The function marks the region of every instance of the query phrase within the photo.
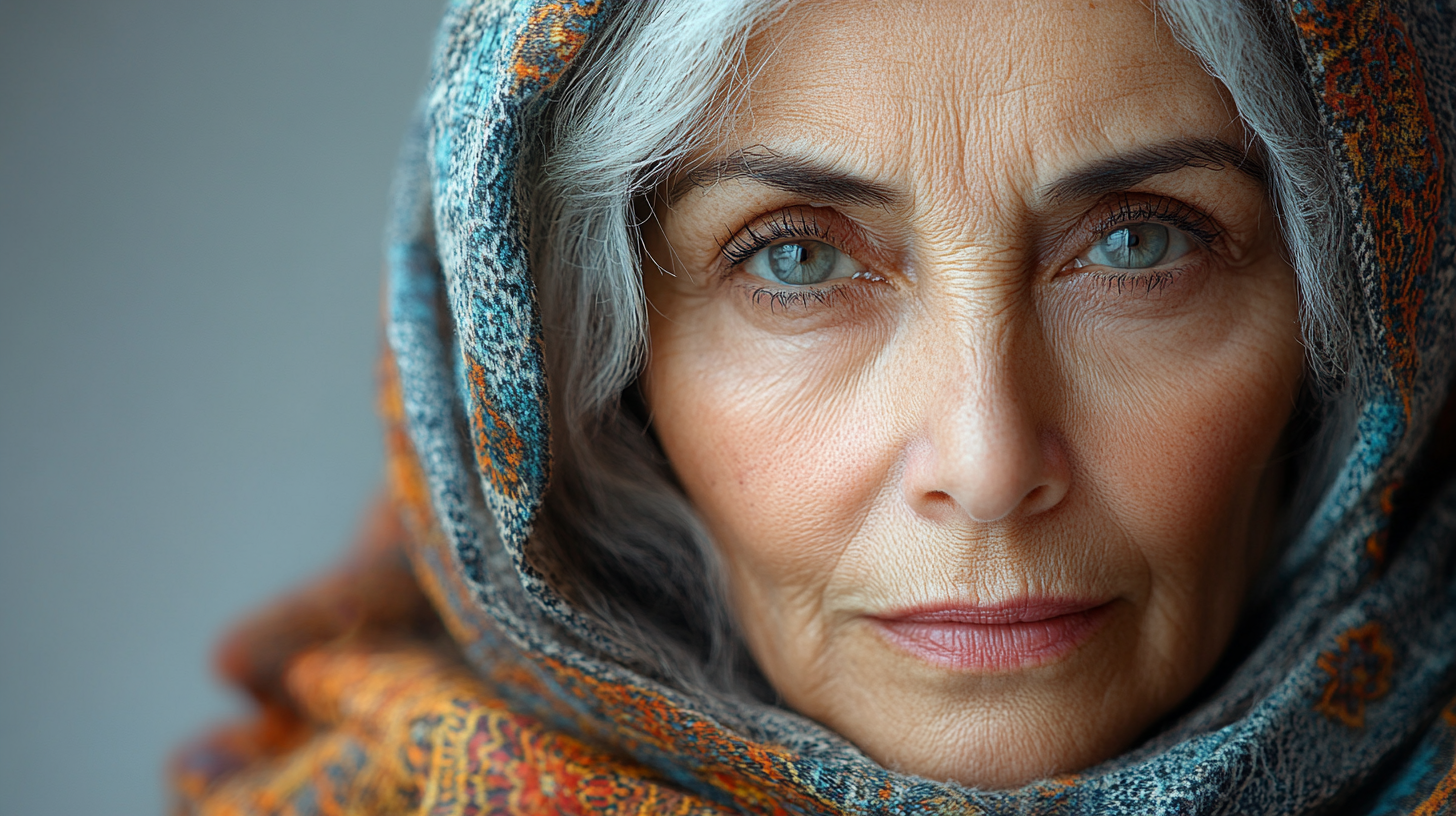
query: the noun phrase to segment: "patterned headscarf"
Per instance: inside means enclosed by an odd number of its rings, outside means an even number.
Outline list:
[[[402,166],[389,242],[384,412],[388,422],[392,495],[352,563],[242,629],[223,647],[222,669],[256,696],[263,714],[253,722],[224,729],[179,754],[174,769],[181,813],[884,813],[1091,814],[1456,813],[1456,484],[1431,443],[1456,365],[1456,182],[1449,159],[1456,142],[1456,9],[1447,0],[1293,0],[1282,6],[1298,35],[1328,149],[1341,172],[1347,257],[1358,283],[1351,412],[1357,437],[1330,489],[1276,567],[1277,592],[1260,637],[1221,685],[1185,716],[1137,749],[1089,770],[1007,791],[980,791],[893,772],[874,763],[834,733],[778,707],[689,695],[646,678],[612,658],[611,645],[526,561],[526,544],[548,480],[549,436],[541,331],[514,184],[526,126],[589,39],[625,1],[455,0],[444,19],[427,93]]]

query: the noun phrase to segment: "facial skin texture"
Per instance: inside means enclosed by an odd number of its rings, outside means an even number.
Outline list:
[[[735,612],[755,658],[788,706],[833,728],[886,767],[977,786],[1005,787],[1088,767],[1123,750],[1196,689],[1226,646],[1267,533],[1270,460],[1291,412],[1303,371],[1295,287],[1257,170],[1236,165],[1247,141],[1225,92],[1141,2],[935,3],[842,0],[831,5],[801,3],[750,44],[750,64],[762,66],[724,137],[663,189],[645,232],[651,354],[643,386],[658,439],[725,558]],[[1007,660],[935,661],[895,640],[884,622],[909,609],[1017,607],[1048,599],[1078,601],[1099,609],[1048,653],[1016,652]],[[833,256],[856,275],[796,286],[754,275],[755,235]],[[1137,224],[1160,225],[1185,246],[1151,269],[1109,269],[1106,236]],[[1196,141],[1229,145],[1222,160],[1164,161],[1158,174],[1092,172],[1110,160],[1140,165]],[[835,173],[877,186],[834,185]]]

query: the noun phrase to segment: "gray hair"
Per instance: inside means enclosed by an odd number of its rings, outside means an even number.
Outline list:
[[[1242,121],[1260,146],[1268,164],[1268,186],[1300,288],[1301,322],[1311,371],[1326,385],[1345,372],[1350,332],[1348,317],[1353,284],[1343,254],[1343,230],[1337,174],[1325,141],[1311,89],[1307,86],[1303,56],[1286,10],[1281,4],[1214,0],[1158,0],[1158,6],[1178,38],[1230,92]]]
[[[554,474],[532,544],[531,559],[551,581],[598,624],[597,633],[613,643],[613,656],[653,678],[696,693],[772,699],[733,626],[717,551],[656,442],[635,384],[647,352],[639,231],[645,200],[691,153],[707,144],[736,106],[751,77],[743,53],[748,38],[776,19],[787,0],[660,0],[626,4],[595,38],[552,104],[545,107],[520,164],[522,203],[541,307],[552,404]],[[1287,19],[1259,0],[1158,0],[1158,7],[1180,39],[1228,89],[1266,160],[1270,190],[1299,284],[1309,367],[1317,378],[1341,371],[1350,284],[1342,274],[1335,177],[1303,75],[1297,39]]]

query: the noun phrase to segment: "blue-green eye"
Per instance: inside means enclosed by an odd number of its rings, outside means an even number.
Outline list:
[[[768,245],[747,259],[745,267],[751,274],[772,282],[794,286],[812,285],[833,279],[853,277],[861,271],[859,265],[849,256],[827,243],[813,240],[798,240]]]
[[[1115,269],[1146,269],[1169,263],[1185,255],[1192,248],[1188,236],[1179,230],[1158,223],[1140,223],[1115,228],[1091,246],[1080,260],[1085,264],[1095,265]]]

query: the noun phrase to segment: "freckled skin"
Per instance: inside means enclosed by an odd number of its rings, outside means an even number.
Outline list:
[[[1044,190],[1062,175],[1119,152],[1181,138],[1246,139],[1226,94],[1140,2],[941,3],[845,0],[801,4],[750,44],[749,60],[761,67],[728,133],[703,159],[759,144],[856,174],[898,192],[891,206],[823,206],[749,180],[724,181],[657,205],[646,235],[651,355],[643,385],[659,440],[726,560],[735,612],[755,657],[789,707],[829,725],[886,766],[934,778],[998,788],[1087,767],[1117,754],[1194,690],[1226,646],[1267,532],[1271,458],[1294,403],[1302,372],[1295,287],[1260,183],[1232,168],[1187,168],[1146,179],[1119,195],[1191,206],[1217,225],[1217,236],[1174,263],[1168,282],[1118,291],[1107,271],[1072,263],[1086,253],[1107,200],[1051,201]],[[989,604],[1027,595],[1107,599],[1108,619],[1087,641],[1056,659],[994,672],[936,666],[886,640],[872,616],[925,603]],[[836,284],[827,298],[764,302],[767,282],[721,260],[720,243],[757,218],[788,207],[832,226],[830,242],[874,274]]]

